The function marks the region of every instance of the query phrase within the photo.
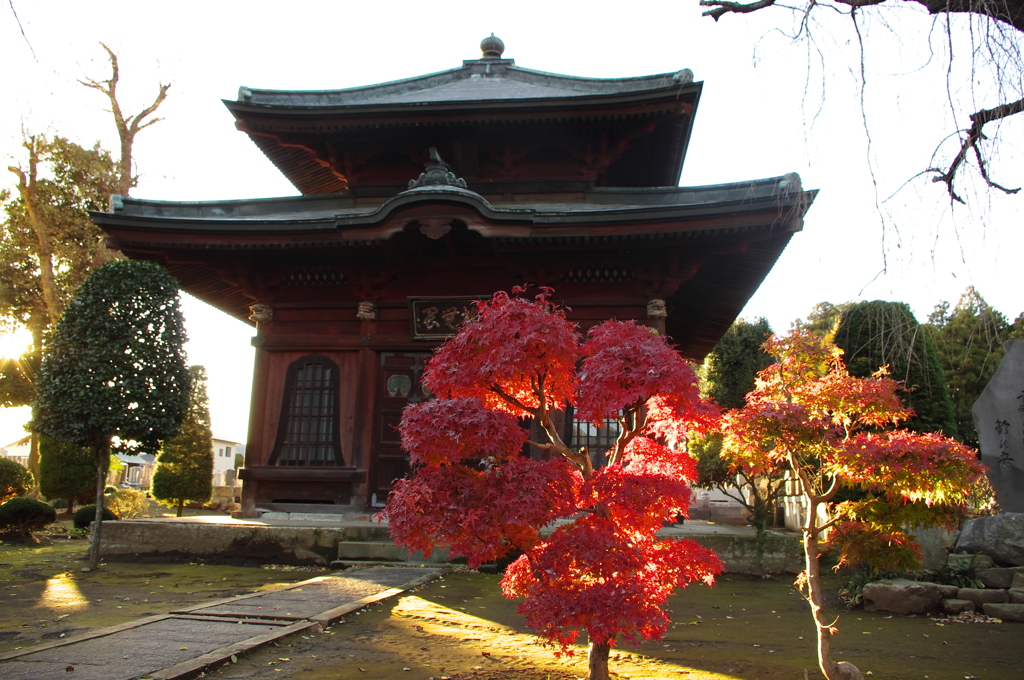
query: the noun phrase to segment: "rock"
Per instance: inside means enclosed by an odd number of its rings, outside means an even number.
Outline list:
[[[866,611],[885,611],[903,615],[927,613],[934,610],[938,607],[941,597],[940,589],[936,584],[902,579],[891,579],[867,584],[861,593]]]
[[[923,568],[927,570],[938,570],[947,563],[947,558],[958,538],[959,532],[941,528],[920,528],[910,532],[921,548]]]
[[[1010,599],[1010,603],[1024,603],[1024,587],[1019,587],[1017,588],[1010,588],[1007,592]]]
[[[1024,565],[1024,513],[1004,513],[999,515],[973,519],[966,522],[956,547],[956,552],[982,553],[991,557],[997,564],[1014,565]]]
[[[840,680],[864,680],[864,676],[860,670],[855,666],[852,663],[843,661],[836,664]]]
[[[937,584],[941,597],[949,599],[957,597],[959,589],[959,587],[954,585]]]
[[[998,589],[989,589],[961,588],[958,593],[958,599],[966,599],[971,601],[980,607],[987,603],[1007,603],[1009,600],[1009,596],[1006,590]]]
[[[985,615],[1001,619],[1005,621],[1013,621],[1024,622],[1024,604],[994,603],[986,603],[983,608]]]
[[[985,569],[995,567],[995,563],[992,558],[984,554],[954,554],[949,555],[947,559],[947,566],[952,569],[964,571],[971,569]]]
[[[969,612],[973,612],[977,609],[975,603],[969,600],[950,598],[941,600],[942,608],[944,612],[951,615],[955,615],[966,611]]]
[[[1024,573],[1016,573],[1012,579],[1010,587],[1013,588],[1017,588],[1024,587]]]
[[[996,568],[977,570],[975,573],[976,577],[988,588],[999,588],[1006,589],[1011,587],[1014,577],[1020,573],[1022,567],[1017,567],[1013,568]]]

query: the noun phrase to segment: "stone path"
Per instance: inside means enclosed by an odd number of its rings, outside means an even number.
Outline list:
[[[209,666],[227,661],[232,656],[291,634],[332,624],[346,614],[429,581],[444,573],[443,569],[426,567],[376,566],[315,578],[273,590],[221,600],[186,609],[149,617],[67,638],[59,641],[0,655],[0,676],[6,680],[48,680],[52,678],[75,680],[168,680],[193,676]]]

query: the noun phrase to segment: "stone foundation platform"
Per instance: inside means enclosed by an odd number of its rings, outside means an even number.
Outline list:
[[[103,522],[101,557],[113,560],[144,558],[187,558],[210,560],[251,560],[266,563],[327,566],[334,562],[445,562],[448,554],[441,550],[425,561],[420,554],[409,558],[391,540],[387,526],[369,519],[341,516],[291,513],[286,518],[269,518],[265,515],[258,520],[242,520],[224,516],[124,520]],[[752,528],[692,521],[665,528],[658,535],[691,539],[715,551],[723,561],[727,572],[753,574],[786,572],[797,573],[802,570],[802,550],[799,533],[771,531],[759,567],[757,563],[755,534]]]

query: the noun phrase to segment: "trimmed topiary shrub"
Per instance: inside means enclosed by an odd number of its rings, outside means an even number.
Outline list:
[[[108,495],[105,501],[105,506],[120,519],[130,519],[138,516],[146,512],[149,507],[149,500],[143,492],[132,489],[121,489],[112,494]]]
[[[73,520],[74,527],[77,529],[88,529],[95,518],[96,512],[96,507],[94,504],[81,507],[74,513]],[[116,515],[104,506],[102,517],[103,521],[120,519]]]
[[[33,543],[37,542],[32,532],[48,526],[56,521],[56,510],[46,503],[26,497],[16,497],[0,506],[0,531],[12,532],[18,535],[22,540]]]
[[[29,492],[33,485],[33,478],[31,472],[21,465],[9,459],[0,457],[0,504],[17,496],[22,496]]]

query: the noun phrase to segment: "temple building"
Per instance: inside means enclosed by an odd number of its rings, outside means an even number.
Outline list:
[[[726,331],[801,225],[816,192],[803,190],[796,174],[724,185],[677,187],[702,89],[689,70],[635,78],[578,78],[522,68],[503,56],[504,44],[492,35],[481,43],[482,56],[452,70],[364,87],[318,91],[240,89],[237,100],[224,102],[243,131],[302,194],[296,197],[214,202],[167,202],[115,197],[109,212],[92,215],[108,235],[107,244],[133,258],[153,260],[165,265],[187,292],[254,326],[256,351],[241,516],[255,517],[261,509],[360,513],[383,504],[394,480],[409,471],[395,428],[404,405],[427,397],[418,380],[431,351],[475,309],[474,301],[522,284],[550,286],[582,331],[607,318],[641,320],[667,333],[685,357],[699,362]],[[565,420],[568,438],[594,436],[567,414]]]

